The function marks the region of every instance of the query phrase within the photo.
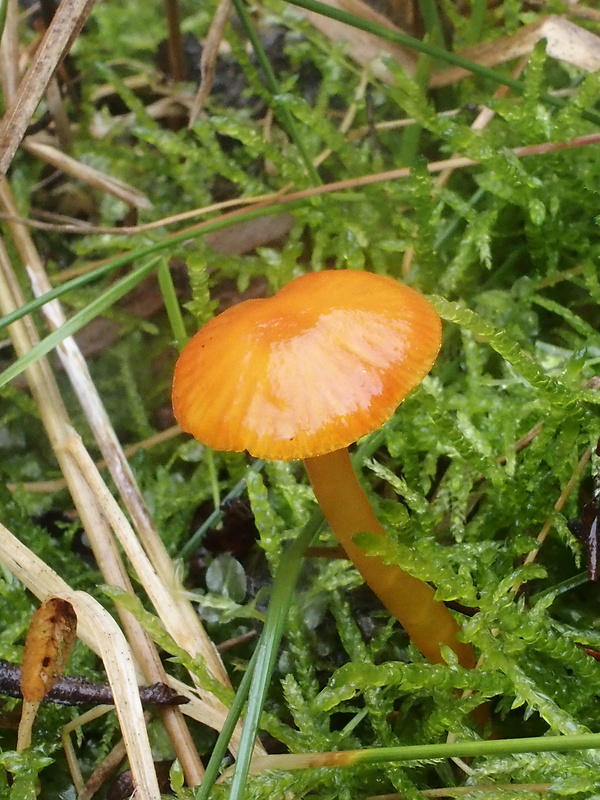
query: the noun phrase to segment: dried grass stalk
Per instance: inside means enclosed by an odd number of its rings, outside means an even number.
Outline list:
[[[204,103],[209,95],[213,84],[216,70],[216,64],[219,48],[223,38],[225,27],[231,13],[232,0],[219,0],[210,28],[204,42],[200,64],[201,70],[201,82],[191,107],[189,117],[188,127],[192,128],[203,107]]]
[[[113,618],[96,600],[86,593],[72,590],[65,581],[0,523],[0,561],[35,595],[41,600],[52,595],[67,601],[74,607],[78,619],[79,637],[92,649],[102,657],[112,691],[130,765],[136,784],[137,796],[144,800],[160,800],[160,793],[154,768],[152,754],[144,720],[144,714],[138,690],[134,662],[129,646],[123,634]]]
[[[137,485],[88,370],[87,365],[74,339],[68,338],[58,347],[58,354],[72,383],[109,468],[140,534],[150,561],[143,558],[143,550],[139,543],[131,544],[130,552],[139,555],[140,569],[153,581],[160,575],[159,582],[171,596],[168,606],[177,618],[172,624],[174,630],[172,634],[179,645],[192,654],[204,657],[211,672],[227,686],[229,681],[215,647],[204,630],[192,606],[179,590],[174,566],[151,521]],[[35,293],[49,291],[50,285],[39,256],[27,229],[16,223],[8,224],[22,259],[26,263]],[[55,448],[59,461],[62,453],[68,452],[73,433],[66,411],[60,400],[61,410],[60,419],[61,437]],[[54,300],[43,308],[51,327],[58,327],[66,320],[60,303]],[[7,186],[0,186],[0,203],[8,213],[13,214],[16,210]],[[88,468],[86,476],[98,487],[104,483],[95,469]],[[146,590],[152,593],[151,587],[145,586]]]
[[[460,55],[486,67],[492,67],[523,56],[529,55],[540,40],[546,39],[546,52],[550,57],[567,63],[588,72],[593,72],[600,69],[600,37],[561,16],[552,15],[521,28],[512,35],[476,45],[461,51]],[[456,67],[433,73],[429,85],[436,88],[453,83],[471,75],[469,71]]]
[[[82,28],[94,5],[94,0],[63,0],[58,7],[51,24],[48,28],[31,64],[19,86],[17,95],[11,104],[0,124],[0,177],[4,176],[20,143],[51,78],[64,55]]]
[[[91,425],[127,504],[132,505],[150,553],[150,561],[146,556],[123,514],[118,525],[125,519],[125,536],[130,543],[130,553],[141,565],[142,576],[153,585],[146,587],[151,596],[158,597],[157,610],[169,609],[167,628],[181,646],[193,655],[200,655],[211,665],[217,665],[216,676],[226,682],[227,678],[213,644],[207,636],[191,604],[178,589],[174,568],[162,543],[153,529],[137,487],[80,352],[72,338],[62,344],[59,352],[81,400]],[[44,423],[90,540],[96,543],[95,549],[107,581],[132,592],[124,567],[115,564],[114,547],[106,517],[99,507],[94,487],[110,496],[95,467],[90,469],[91,459],[78,448],[79,464],[71,456],[73,430],[47,362],[43,360],[29,368],[28,377]],[[170,734],[189,783],[199,783],[203,768],[182,721],[180,709],[172,708],[160,713],[170,720]],[[164,681],[166,677],[154,650],[138,623],[126,612],[120,614],[138,654],[148,682]],[[48,289],[47,277],[26,227],[12,222],[9,227],[21,256],[38,290]],[[195,699],[192,715],[219,730],[227,711],[210,695],[203,692],[203,700]],[[23,302],[7,258],[3,275],[7,288],[0,301],[5,314]],[[12,325],[17,351],[21,356],[38,340],[29,318]],[[0,202],[11,215],[16,211],[6,183],[0,186]],[[64,319],[60,305],[55,302],[45,307],[53,325],[60,325]],[[11,292],[8,288],[12,281],[16,293],[11,300]],[[85,473],[80,467],[85,462]],[[158,558],[159,569],[153,556]]]
[[[20,78],[18,67],[19,59],[18,20],[19,10],[16,0],[8,0],[4,28],[0,44],[0,79],[5,104],[11,102],[16,93]]]
[[[38,138],[30,136],[25,138],[23,142],[23,148],[33,155],[54,167],[94,188],[112,195],[133,207],[141,209],[147,209],[152,208],[152,204],[145,195],[128,184],[80,162],[49,144],[42,141]]]
[[[132,591],[124,567],[113,560],[115,550],[110,529],[99,510],[92,491],[81,472],[65,454],[64,449],[72,430],[53,375],[45,358],[29,366],[27,376],[33,396],[38,405],[43,422],[85,529],[93,532],[107,544],[101,548],[101,567],[106,568],[109,582],[113,579],[116,584]],[[153,645],[135,618],[126,612],[121,612],[121,619],[136,650],[140,666],[150,682],[165,679],[165,674]],[[23,301],[4,246],[0,240],[0,309],[4,314],[21,305]],[[185,776],[196,784],[204,772],[188,731],[185,739],[181,733],[181,722],[177,722],[178,738],[170,731],[174,747],[184,766],[189,766]],[[24,355],[38,340],[35,329],[30,319],[26,318],[10,326],[11,337],[18,355]],[[165,709],[164,719],[181,715],[180,708]],[[1,192],[6,186],[0,185]]]
[[[27,369],[27,377],[51,443],[64,475],[85,529],[91,540],[97,543],[96,552],[105,580],[133,593],[126,570],[116,551],[110,528],[100,510],[86,478],[66,452],[67,443],[72,434],[72,428],[53,375],[46,360],[40,360]],[[203,774],[203,768],[195,747],[183,719],[181,710],[177,708],[165,708],[160,713],[185,772],[187,781],[193,785],[199,783]],[[149,682],[166,681],[166,675],[154,646],[137,620],[127,612],[120,609],[120,617],[138,657],[139,664]],[[5,314],[24,303],[5,250],[0,246],[0,308]],[[12,325],[10,332],[18,354],[23,356],[39,339],[30,319],[26,318]],[[15,241],[25,264],[39,262],[39,257],[23,226],[14,225],[13,230]],[[0,184],[0,197],[4,206],[12,207],[12,199],[6,181]]]

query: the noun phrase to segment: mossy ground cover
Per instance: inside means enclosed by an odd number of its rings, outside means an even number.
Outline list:
[[[243,679],[275,598],[288,611],[274,622],[262,665],[270,673],[259,731],[268,754],[351,751],[476,740],[489,736],[473,722],[472,709],[488,701],[498,749],[462,762],[416,755],[410,762],[351,760],[345,765],[259,771],[234,790],[245,798],[340,798],[449,796],[594,798],[599,792],[597,751],[515,753],[499,744],[507,739],[600,733],[600,625],[595,561],[600,494],[598,192],[600,170],[597,144],[560,147],[596,133],[600,77],[548,56],[541,41],[522,65],[517,88],[494,95],[504,76],[514,81],[514,61],[494,67],[498,83],[476,65],[468,78],[431,90],[428,77],[444,58],[420,54],[413,78],[387,60],[393,82],[382,81],[349,57],[342,42],[327,40],[291,5],[271,1],[230,19],[218,60],[213,91],[190,129],[184,123],[196,89],[193,79],[172,82],[163,58],[168,25],[158,4],[97,4],[70,54],[76,92],[63,100],[73,130],[72,157],[130,185],[151,201],[134,210],[125,200],[53,171],[23,149],[15,155],[8,178],[19,217],[43,223],[30,231],[48,275],[75,330],[92,331],[84,348],[92,377],[121,442],[138,447],[129,461],[154,522],[214,642],[235,641],[222,655],[235,688]],[[480,659],[477,670],[427,664],[338,553],[327,530],[290,561],[288,548],[314,519],[315,502],[298,463],[256,463],[244,455],[215,453],[179,434],[154,438],[170,428],[170,380],[179,345],[217,311],[243,297],[269,295],[297,275],[322,268],[371,270],[402,280],[428,295],[444,321],[444,344],[433,371],[385,427],[355,451],[361,478],[391,538],[386,545],[364,538],[364,546],[433,585],[457,616]],[[75,589],[89,592],[113,613],[122,596],[105,588],[43,426],[43,415],[23,384],[22,369],[32,358],[17,359],[4,330],[2,400],[0,521]],[[30,754],[14,754],[18,701],[7,699],[0,737],[0,794],[15,799],[76,797],[59,732],[79,711],[49,704],[40,711]],[[457,50],[474,42],[496,40],[567,6],[526,7],[507,1],[499,5],[419,4],[428,43]],[[0,657],[19,664],[28,621],[38,601],[3,567],[0,583]],[[119,740],[119,727],[111,714],[82,728],[76,754],[85,778]],[[134,609],[164,650],[167,672],[184,679],[186,667],[210,684],[204,670],[133,604]],[[65,373],[52,361],[72,425],[97,461],[102,455]],[[182,1],[178,14],[187,50],[206,35],[216,8]],[[250,226],[291,215],[276,239],[262,235],[250,246],[236,246],[242,220]],[[69,674],[105,680],[97,656],[79,642],[68,665]],[[33,300],[22,252],[4,223],[6,251],[28,303]],[[172,747],[155,714],[148,728],[155,761],[173,761]],[[212,230],[166,219],[218,202],[242,211],[227,219],[219,207],[199,216]],[[215,744],[216,732],[192,722],[192,741],[206,764]],[[436,163],[455,155],[472,160],[441,179]],[[600,35],[600,20],[591,8],[573,21]],[[181,799],[195,796],[173,766],[170,784]],[[482,129],[471,126],[483,105],[495,112]],[[92,269],[104,272],[71,288],[65,282]],[[35,38],[24,18],[18,25],[22,44]],[[210,797],[228,797],[229,780],[210,790]],[[55,123],[41,120],[49,140],[56,144]],[[133,580],[146,611],[154,612],[143,589]],[[45,337],[41,311],[31,313]],[[51,354],[62,333],[41,349]]]

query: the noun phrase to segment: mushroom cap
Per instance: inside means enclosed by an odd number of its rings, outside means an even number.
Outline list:
[[[206,324],[183,349],[175,368],[173,387],[174,414],[182,429],[216,450],[247,451],[256,457],[274,460],[306,459],[345,447],[382,425],[432,368],[441,344],[441,321],[430,303],[416,291],[388,277],[360,271],[326,270],[307,274],[290,282],[271,298],[249,300],[233,306]]]

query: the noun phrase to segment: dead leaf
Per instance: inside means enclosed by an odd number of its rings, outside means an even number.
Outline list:
[[[21,671],[21,691],[25,700],[32,702],[39,702],[53,686],[62,673],[69,656],[76,637],[77,619],[73,606],[67,601],[53,596],[44,601],[32,616],[25,643]]]
[[[152,208],[152,204],[146,195],[124,182],[81,162],[43,141],[38,137],[29,136],[24,139],[23,146],[27,151],[59,170],[94,188],[112,195],[120,199],[132,207],[146,209]]]
[[[529,25],[524,26],[511,35],[470,47],[459,52],[461,56],[482,66],[491,67],[529,54],[540,40],[545,39],[547,52],[550,57],[589,72],[600,70],[600,37],[561,16],[549,15]],[[362,66],[369,66],[375,76],[386,82],[393,82],[393,76],[381,61],[382,56],[392,57],[412,77],[418,56],[416,51],[396,45],[381,38],[314,12],[303,11],[304,16],[322,33],[333,41],[347,41],[347,55]],[[327,0],[327,4],[333,8],[342,10],[396,31],[408,33],[390,22],[387,18],[371,9],[363,0]],[[435,88],[448,85],[471,75],[469,70],[459,67],[452,67],[433,72],[430,81],[430,87]]]
[[[512,35],[468,48],[460,52],[461,56],[483,66],[492,67],[531,53],[536,44],[542,39],[546,40],[546,51],[550,57],[564,62],[588,72],[593,72],[600,69],[600,37],[560,16],[551,15],[529,25],[524,26]],[[431,87],[438,87],[450,84],[471,75],[470,71],[457,67],[434,72],[429,83]]]
[[[17,751],[21,752],[30,746],[32,729],[40,702],[52,688],[62,673],[76,638],[77,616],[71,603],[57,597],[50,597],[44,601],[32,616],[25,643],[20,678],[20,687],[23,700],[21,717],[18,730]]]
[[[314,27],[333,41],[343,41],[347,43],[346,51],[349,57],[364,67],[369,67],[374,76],[387,82],[393,82],[393,76],[383,63],[382,56],[388,56],[396,61],[412,76],[415,71],[417,54],[413,51],[351,26],[313,12],[304,11],[302,12]],[[371,21],[395,31],[401,30],[381,14],[375,11],[362,0],[327,0],[328,5]]]

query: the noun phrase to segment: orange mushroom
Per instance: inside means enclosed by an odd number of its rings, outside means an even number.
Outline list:
[[[303,459],[317,499],[334,534],[367,583],[390,612],[400,621],[415,644],[431,662],[441,662],[440,644],[452,647],[463,667],[474,667],[475,661],[471,648],[455,638],[460,628],[444,604],[435,600],[432,586],[366,552],[352,540],[361,531],[386,536],[353,470],[347,446],[386,423],[403,399],[422,381],[437,357],[441,341],[441,321],[430,303],[414,290],[387,277],[365,272],[325,270],[296,278],[271,298],[245,301],[221,313],[202,328],[184,348],[174,370],[173,409],[181,428],[215,450],[247,451],[255,457],[272,460]]]

